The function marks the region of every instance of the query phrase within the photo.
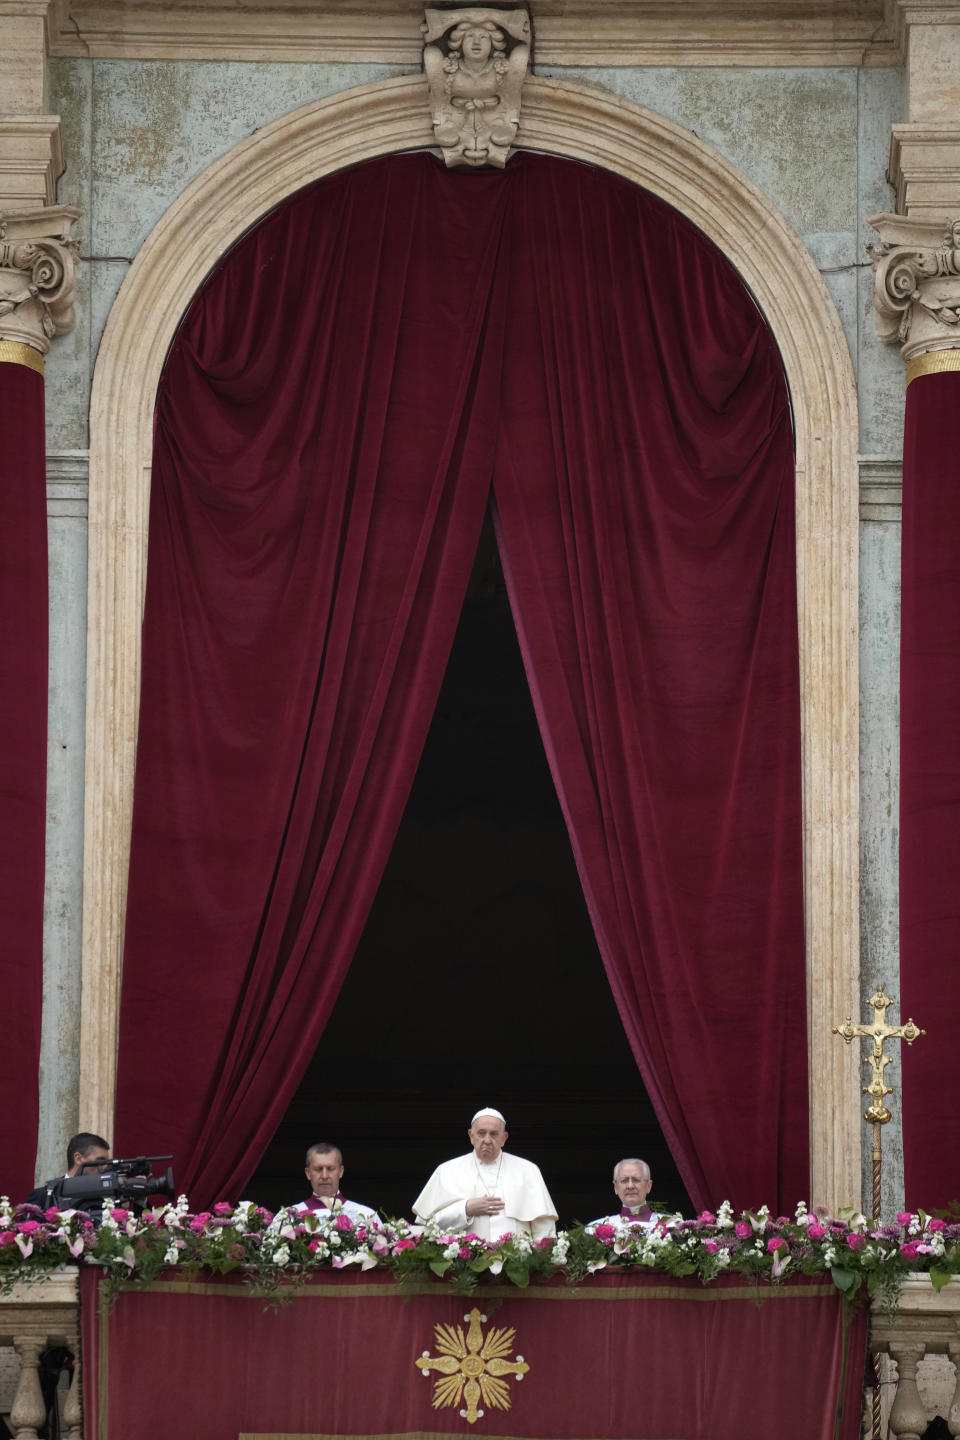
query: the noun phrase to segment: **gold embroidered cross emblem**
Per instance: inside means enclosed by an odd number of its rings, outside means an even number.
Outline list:
[[[519,1382],[530,1368],[521,1355],[508,1359],[514,1343],[515,1328],[490,1328],[485,1337],[482,1328],[488,1319],[476,1307],[463,1317],[468,1326],[465,1336],[461,1326],[435,1325],[435,1344],[439,1354],[433,1358],[427,1350],[414,1362],[426,1377],[429,1371],[441,1372],[433,1391],[433,1409],[464,1403],[459,1411],[460,1417],[473,1424],[485,1414],[478,1404],[480,1400],[491,1407],[507,1410],[512,1407],[509,1386],[501,1376],[512,1375]]]

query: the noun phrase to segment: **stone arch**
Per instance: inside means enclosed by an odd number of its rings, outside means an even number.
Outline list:
[[[858,1056],[831,1036],[831,1026],[859,1006],[857,420],[855,379],[838,315],[807,249],[773,204],[729,162],[692,134],[631,102],[567,81],[530,76],[526,81],[517,146],[584,161],[617,173],[664,198],[716,243],[748,284],[780,347],[791,393],[796,427],[808,1040],[811,1093],[830,1100],[811,1113],[811,1199],[832,1206],[857,1202],[861,1190]],[[165,213],[136,257],[109,316],[94,373],[91,415],[82,1034],[80,1110],[86,1124],[110,1134],[115,1090],[117,1017],[132,809],[154,401],[165,354],[195,291],[223,254],[259,218],[304,185],[353,163],[432,145],[426,83],[418,74],[360,87],[310,104],[261,129],[208,168]]]

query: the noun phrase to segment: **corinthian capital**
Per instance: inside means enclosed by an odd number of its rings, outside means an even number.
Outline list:
[[[0,340],[30,345],[43,354],[47,353],[53,336],[70,330],[74,325],[75,272],[78,243],[67,234],[81,212],[70,206],[52,206],[28,212],[0,212]]]
[[[878,338],[891,343],[901,342],[904,362],[930,351],[960,348],[960,219],[938,221],[887,214],[873,217],[869,223],[880,233],[880,242],[867,247],[874,264],[876,324]]]

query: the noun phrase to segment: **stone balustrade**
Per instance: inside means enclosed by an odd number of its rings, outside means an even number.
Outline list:
[[[882,1366],[881,1384],[884,1390],[884,1436],[892,1440],[920,1440],[934,1415],[942,1414],[952,1435],[960,1437],[960,1277],[953,1277],[938,1295],[926,1274],[907,1276],[901,1291],[896,1315],[887,1317],[878,1299],[873,1302],[870,1336],[871,1351],[890,1358]]]
[[[78,1274],[73,1268],[46,1274],[32,1283],[18,1283],[0,1297],[0,1347],[11,1347],[16,1356],[9,1424],[17,1440],[35,1440],[46,1415],[38,1374],[39,1359],[44,1349],[61,1346],[68,1348],[76,1357],[71,1385],[61,1413],[62,1433],[66,1440],[82,1440],[82,1416],[79,1383],[79,1313]]]

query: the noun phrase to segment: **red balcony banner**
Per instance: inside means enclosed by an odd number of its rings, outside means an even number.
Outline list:
[[[764,1434],[783,1440],[855,1440],[859,1432],[866,1340],[866,1309],[847,1306],[831,1282],[815,1276],[773,1286],[731,1275],[705,1288],[695,1279],[606,1271],[574,1289],[562,1282],[528,1288],[487,1285],[464,1297],[441,1283],[408,1293],[376,1273],[336,1275],[307,1284],[289,1306],[272,1311],[240,1279],[170,1277],[123,1291],[108,1314],[98,1302],[100,1272],[86,1271],[82,1292],[85,1440],[166,1440],[173,1434],[216,1440],[388,1440],[449,1440],[466,1436],[550,1440],[737,1440]]]

